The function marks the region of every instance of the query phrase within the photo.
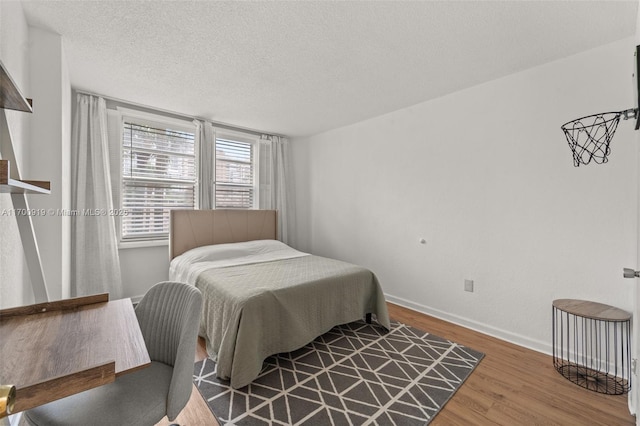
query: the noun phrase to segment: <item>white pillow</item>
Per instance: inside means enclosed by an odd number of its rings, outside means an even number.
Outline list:
[[[254,240],[252,241],[212,245],[199,247],[190,250],[182,254],[183,259],[192,263],[211,261],[225,260],[269,253],[293,250],[292,248],[277,240]]]

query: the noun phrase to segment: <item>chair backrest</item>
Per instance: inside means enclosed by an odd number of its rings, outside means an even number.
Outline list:
[[[136,314],[151,360],[173,366],[174,369],[167,402],[167,416],[171,419],[175,418],[186,404],[191,394],[196,343],[202,306],[202,297],[200,291],[191,285],[175,282],[162,282],[153,286],[144,296],[135,309]]]

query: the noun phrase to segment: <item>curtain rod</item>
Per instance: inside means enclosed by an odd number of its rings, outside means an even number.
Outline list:
[[[204,121],[212,123],[212,125],[230,130],[238,131],[252,134],[260,136],[265,135],[283,137],[287,136],[272,133],[264,132],[248,128],[241,127],[213,121],[202,117],[199,117],[177,112],[154,107],[149,106],[121,99],[107,96],[79,89],[73,88],[74,92],[88,95],[101,97],[109,101],[115,102],[134,107],[142,108],[188,119]]]

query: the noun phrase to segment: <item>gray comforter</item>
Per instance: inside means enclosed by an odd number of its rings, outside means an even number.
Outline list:
[[[217,377],[229,380],[233,388],[240,388],[252,382],[260,373],[264,359],[273,354],[292,351],[303,346],[336,325],[348,323],[361,318],[367,313],[374,313],[379,324],[389,330],[390,325],[385,298],[375,275],[365,268],[335,260],[311,255],[297,258],[254,264],[211,269],[200,274],[196,282],[204,297],[204,302],[200,333],[206,340],[208,353],[217,363]]]

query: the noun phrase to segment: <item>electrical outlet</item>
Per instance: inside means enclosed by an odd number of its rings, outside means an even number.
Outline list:
[[[464,286],[464,290],[468,292],[473,292],[474,290],[474,281],[472,280],[465,279]]]

